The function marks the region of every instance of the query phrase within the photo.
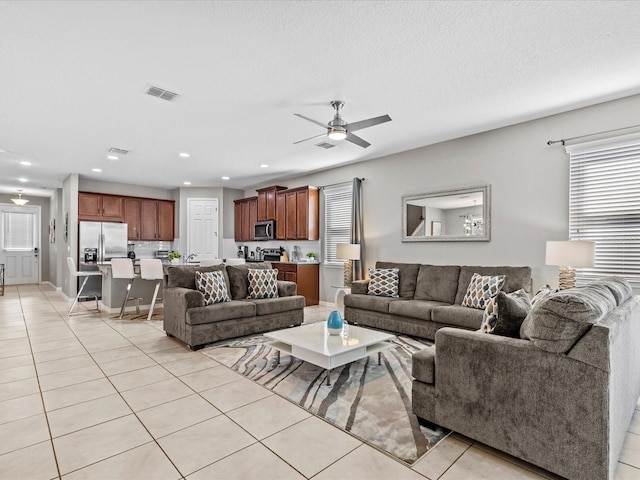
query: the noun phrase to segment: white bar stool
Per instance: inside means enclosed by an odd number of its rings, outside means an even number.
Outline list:
[[[140,275],[142,280],[157,280],[148,315],[147,320],[151,320],[159,289],[164,279],[164,272],[162,262],[160,259],[140,259]],[[164,300],[161,297],[160,300]]]
[[[83,290],[90,276],[102,276],[102,273],[99,271],[80,271],[76,269],[75,260],[71,257],[67,257],[67,262],[70,273],[73,278],[84,277],[84,281],[83,281],[71,306],[68,312],[68,315],[71,315],[73,309],[82,293]],[[99,313],[98,295],[93,295],[95,299],[96,303],[96,309]]]
[[[136,307],[136,313],[140,314],[139,302],[140,298],[129,298],[134,279],[138,277],[134,272],[134,269],[132,260],[128,258],[112,258],[111,263],[112,277],[115,279],[127,279],[129,280],[124,301],[123,302],[118,319],[122,319],[124,314],[127,301],[135,301]]]

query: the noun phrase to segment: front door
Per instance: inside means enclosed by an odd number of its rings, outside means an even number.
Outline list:
[[[214,259],[218,258],[218,198],[203,199],[191,198],[188,201],[188,255],[197,254],[197,260]]]
[[[29,284],[37,284],[40,280],[40,254],[39,250],[40,246],[40,206],[25,206],[19,207],[6,204],[0,206],[0,240],[1,244],[0,255],[0,263],[5,264],[5,281],[6,285]]]

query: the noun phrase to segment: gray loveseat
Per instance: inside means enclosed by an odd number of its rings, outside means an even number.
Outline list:
[[[204,267],[188,266],[168,266],[167,284],[164,293],[164,329],[167,335],[178,338],[194,350],[212,342],[301,324],[304,318],[305,296],[296,295],[297,286],[294,282],[278,281],[278,298],[248,299],[248,268],[257,269],[272,268],[268,262],[239,265],[220,265]],[[206,272],[222,270],[231,301],[206,306],[203,294],[196,289],[195,276],[196,271]]]
[[[498,266],[494,267],[478,266],[446,266],[414,264],[378,261],[375,268],[399,268],[399,298],[367,295],[368,281],[356,281],[352,283],[351,293],[344,298],[345,318],[348,322],[433,340],[438,329],[448,326],[453,326],[464,329],[476,330],[481,326],[484,310],[462,306],[462,302],[473,274],[506,276],[502,291],[508,293],[521,289],[530,294],[532,286],[530,267]]]
[[[612,478],[640,391],[640,296],[632,296],[630,287],[623,280],[609,278],[593,284],[555,293],[535,303],[520,329],[521,339],[445,327],[435,334],[436,351],[423,351],[413,355],[413,411],[418,417],[458,432],[567,478],[585,480],[598,480]]]

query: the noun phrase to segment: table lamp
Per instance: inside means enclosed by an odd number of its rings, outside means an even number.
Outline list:
[[[352,260],[360,260],[360,244],[336,244],[336,259],[345,259],[344,268],[344,286],[349,287],[351,286],[353,279],[353,268]]]
[[[586,241],[546,241],[546,265],[554,265],[560,267],[559,276],[559,287],[561,291],[575,286],[575,271],[574,267],[594,267],[595,242]]]

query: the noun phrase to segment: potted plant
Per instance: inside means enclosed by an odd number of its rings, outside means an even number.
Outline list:
[[[315,262],[316,260],[316,255],[314,252],[310,252],[306,254],[306,257],[309,259],[306,261],[311,262]]]
[[[179,260],[182,256],[179,252],[171,251],[168,256],[169,260],[170,260],[171,264],[178,264],[179,262]]]

